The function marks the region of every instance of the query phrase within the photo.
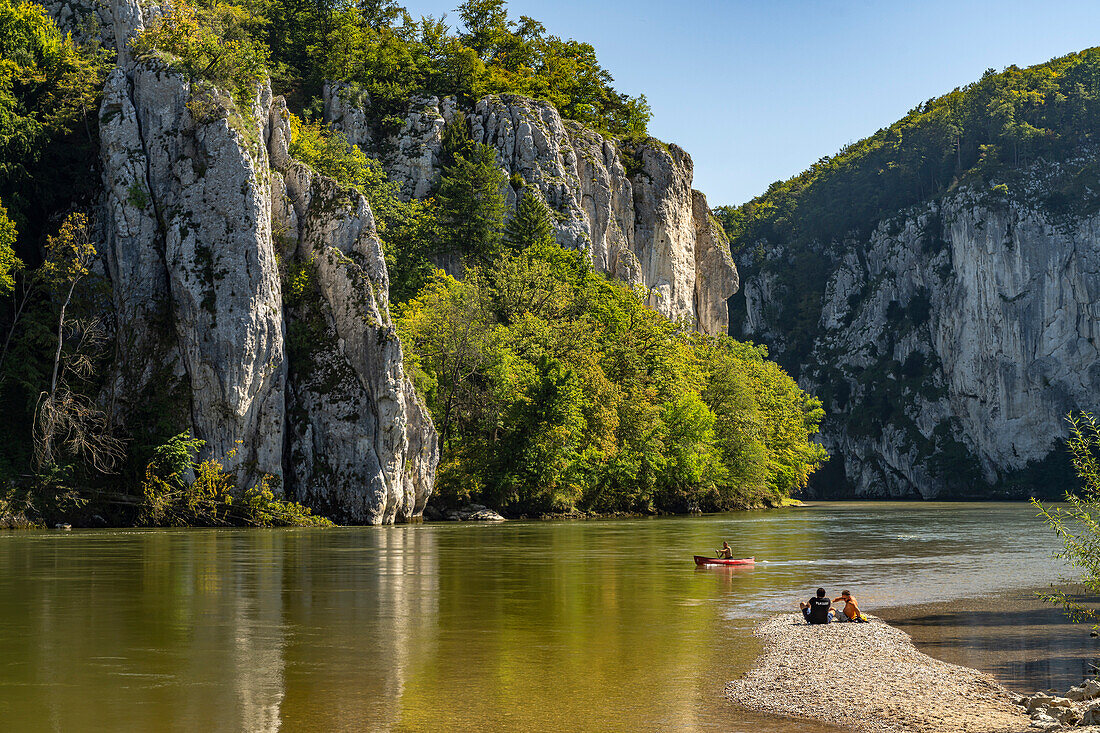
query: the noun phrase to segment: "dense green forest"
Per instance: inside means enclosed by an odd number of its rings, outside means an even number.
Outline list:
[[[369,95],[376,125],[394,125],[416,94],[454,95],[466,106],[487,93],[515,92],[550,101],[566,116],[623,139],[643,134],[649,114],[644,98],[618,94],[588,44],[556,38],[531,18],[509,19],[502,0],[471,0],[459,6],[457,30],[434,18],[416,20],[393,2],[303,3],[291,1],[181,2],[131,43],[136,59],[155,59],[189,75],[196,94],[212,86],[230,93],[240,110],[266,74],[292,104],[292,156],[366,195],[375,214],[391,278],[391,299],[410,370],[442,437],[436,502],[479,500],[514,514],[576,511],[682,511],[777,503],[804,484],[825,455],[810,439],[824,415],[819,402],[802,391],[758,346],[696,335],[644,306],[642,294],[594,272],[582,253],[562,250],[553,240],[552,214],[539,197],[499,169],[493,148],[474,143],[461,116],[445,127],[440,184],[426,200],[401,201],[380,163],[319,122],[321,83],[339,79]],[[101,237],[95,221],[99,92],[111,63],[108,51],[61,34],[38,4],[0,0],[0,200],[0,337],[0,399],[8,419],[0,427],[0,513],[56,518],[105,511],[98,502],[114,502],[115,520],[159,524],[297,524],[318,522],[304,507],[278,499],[278,488],[265,482],[240,495],[216,458],[198,461],[202,443],[189,434],[118,429],[102,399],[111,370],[110,284],[97,265]],[[283,267],[283,299],[301,309],[316,293],[308,261]],[[290,359],[312,348],[308,324],[291,323],[286,338]],[[457,257],[468,268],[460,281],[435,269],[440,256]],[[520,200],[514,213],[504,203],[509,185]]]
[[[564,512],[579,508],[603,512],[722,510],[763,503],[776,504],[802,486],[824,458],[822,447],[809,441],[824,415],[820,405],[766,357],[766,350],[723,337],[707,338],[688,331],[645,306],[638,292],[594,272],[582,253],[564,250],[552,240],[548,209],[535,196],[525,195],[508,225],[507,249],[489,265],[470,267],[461,281],[440,274],[413,300],[399,308],[399,327],[419,390],[426,397],[444,447],[436,486],[446,500],[476,499],[514,513]]]

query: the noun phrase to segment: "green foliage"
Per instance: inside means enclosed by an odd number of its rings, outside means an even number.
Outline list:
[[[312,515],[309,508],[276,497],[271,476],[263,476],[258,483],[238,496],[234,477],[225,471],[219,461],[210,458],[196,464],[195,456],[205,443],[184,433],[175,436],[154,450],[142,484],[142,502],[138,520],[140,524],[155,526],[327,526],[332,524],[325,518]]]
[[[81,212],[72,212],[63,222],[57,234],[47,238],[45,248],[46,258],[38,273],[41,278],[59,297],[90,273],[92,263],[97,253],[90,234],[91,224],[87,215]]]
[[[11,294],[15,286],[15,275],[23,266],[21,261],[15,254],[15,247],[17,235],[15,224],[8,218],[6,209],[0,203],[0,296]]]
[[[808,442],[823,417],[820,403],[802,392],[758,347],[693,334],[646,307],[638,293],[593,271],[583,255],[542,239],[522,249],[504,251],[492,265],[470,267],[461,282],[440,273],[417,298],[399,309],[398,330],[406,349],[407,365],[428,405],[441,436],[442,452],[436,485],[445,502],[476,499],[513,513],[565,512],[574,510],[650,512],[726,509],[779,501],[801,486],[825,456],[819,445]]]
[[[101,52],[77,47],[70,37],[62,35],[39,3],[0,0],[0,198],[4,201],[21,237],[19,251],[29,263],[50,216],[77,199],[90,200],[94,195],[96,176],[73,173],[90,170],[97,153],[93,121],[107,67]]]
[[[499,255],[506,206],[503,191],[507,178],[498,166],[494,149],[486,144],[474,143],[467,157],[455,154],[454,163],[443,170],[438,196],[440,221],[444,227],[445,240],[443,245],[447,251],[465,256],[467,260],[484,265],[495,260]]]
[[[390,282],[389,295],[392,304],[402,303],[416,296],[434,276],[435,270],[432,260],[444,239],[435,198],[413,200],[400,205],[401,216],[388,224],[383,240],[383,244]]]
[[[463,32],[455,33],[444,20],[427,16],[415,21],[404,8],[390,1],[353,4],[292,0],[241,0],[241,6],[262,20],[258,34],[270,49],[277,80],[292,96],[315,97],[324,79],[348,82],[369,95],[371,120],[382,129],[405,112],[410,99],[419,96],[455,96],[466,106],[488,94],[515,93],[550,101],[567,117],[617,136],[643,133],[651,112],[644,96],[632,97],[615,92],[610,74],[600,66],[592,45],[548,35],[542,25],[525,15],[517,20],[509,19],[503,0],[470,0],[457,9]]]
[[[342,133],[331,131],[317,123],[308,123],[291,114],[292,137],[289,149],[291,155],[320,173],[361,192],[370,204],[383,245],[390,279],[390,301],[397,303],[411,298],[426,284],[434,271],[429,257],[438,249],[441,236],[435,199],[401,201],[398,197],[398,186],[389,180],[378,162],[369,158],[356,146],[350,145]]]
[[[304,122],[294,115],[290,118],[292,133],[289,151],[292,156],[321,174],[331,177],[339,183],[356,189],[366,197],[375,216],[380,234],[384,234],[391,223],[404,217],[405,213],[397,197],[398,185],[389,181],[387,175],[378,161],[367,157],[357,146],[350,145],[344,133],[329,130],[319,123]]]
[[[1080,583],[1092,596],[1100,592],[1100,424],[1092,413],[1067,416],[1070,427],[1070,437],[1067,443],[1080,484],[1079,489],[1067,491],[1064,506],[1046,505],[1033,497],[1032,503],[1064,545],[1055,555],[1082,572]],[[1061,591],[1055,591],[1044,596],[1049,601],[1063,605],[1074,622],[1091,621],[1095,628],[1100,628],[1100,614],[1093,608]]]
[[[554,239],[554,230],[550,210],[538,194],[529,189],[524,189],[518,199],[515,211],[508,221],[504,231],[503,242],[514,250],[521,250],[532,246],[550,244]]]
[[[176,0],[167,11],[131,42],[132,51],[137,59],[159,58],[187,74],[192,81],[204,80],[229,91],[242,115],[249,115],[258,85],[266,74],[267,50],[256,38],[258,21],[244,7],[215,0],[196,5],[184,0]]]
[[[312,295],[316,270],[316,263],[314,257],[306,261],[293,262],[287,269],[283,283],[282,291],[285,304],[289,307],[297,307],[303,305],[306,298]]]

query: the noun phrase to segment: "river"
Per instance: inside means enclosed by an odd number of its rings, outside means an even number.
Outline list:
[[[810,731],[826,729],[750,715],[723,701],[722,686],[750,666],[758,648],[750,632],[755,619],[792,606],[822,584],[834,595],[850,587],[866,611],[892,614],[931,654],[988,668],[1012,688],[1033,689],[1079,681],[1087,663],[1100,655],[1086,631],[1030,601],[1030,591],[1066,573],[1051,556],[1057,542],[1027,504],[837,502],[788,509],[690,517],[290,530],[116,530],[0,533],[0,721],[11,731],[593,730]],[[756,556],[754,569],[694,568],[691,554],[710,554],[727,538],[737,556]]]

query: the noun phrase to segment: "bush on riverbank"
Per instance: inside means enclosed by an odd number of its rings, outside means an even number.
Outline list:
[[[221,463],[213,458],[195,463],[195,456],[205,443],[184,433],[173,437],[155,450],[153,458],[148,464],[142,486],[143,498],[138,519],[139,524],[154,526],[328,526],[332,524],[328,519],[314,515],[308,507],[275,497],[272,476],[263,476],[256,486],[237,492],[234,477],[225,471]]]

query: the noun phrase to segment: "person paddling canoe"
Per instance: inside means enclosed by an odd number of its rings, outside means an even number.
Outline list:
[[[724,541],[721,550],[715,550],[718,555],[719,559],[733,559],[733,554],[728,542]]]

